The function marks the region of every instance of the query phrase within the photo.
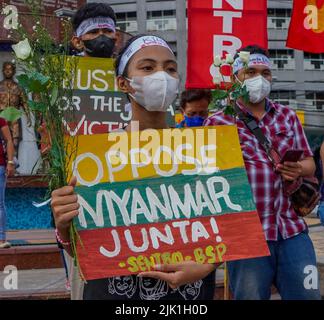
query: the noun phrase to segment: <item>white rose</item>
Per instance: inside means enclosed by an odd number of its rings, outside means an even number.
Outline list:
[[[226,63],[231,65],[232,64],[234,63],[234,59],[232,55],[231,54],[227,54],[226,57]]]
[[[26,40],[21,41],[15,45],[12,45],[12,49],[13,49],[18,59],[25,60],[31,55],[32,50],[28,41],[28,39],[24,39]]]
[[[216,55],[214,59],[214,64],[216,67],[220,67],[222,63],[222,60],[220,56],[218,55]]]
[[[240,53],[239,51],[239,56],[242,62],[244,63],[248,63],[250,60],[250,52],[245,51],[241,51]]]
[[[217,85],[221,84],[222,80],[222,77],[220,76],[216,76],[213,78],[213,82],[216,86]]]

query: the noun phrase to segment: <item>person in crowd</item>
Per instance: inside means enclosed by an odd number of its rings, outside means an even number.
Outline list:
[[[116,40],[116,16],[114,11],[107,3],[87,3],[78,9],[72,19],[72,23],[74,34],[71,41],[73,46],[82,56],[91,57],[110,58],[113,56]]]
[[[6,219],[5,198],[6,178],[14,175],[15,171],[14,153],[15,153],[14,145],[10,130],[6,120],[0,117],[0,124],[1,136],[3,140],[0,144],[0,249],[10,248],[11,244],[6,240]]]
[[[23,90],[15,80],[16,70],[16,66],[13,62],[5,61],[2,66],[3,79],[0,83],[0,112],[5,110],[8,108],[13,107],[18,110],[23,109],[27,118],[27,124],[29,127],[31,122],[30,115]],[[8,123],[14,145],[15,153],[15,157],[18,157],[19,144],[22,138],[22,131],[21,120],[20,119]]]
[[[324,225],[324,140],[321,145],[315,150],[314,155],[315,160],[316,164],[316,176],[318,179],[320,183],[320,190],[321,196],[320,203],[318,209],[318,215],[320,219],[322,225]]]
[[[203,123],[208,116],[208,107],[211,101],[212,97],[210,90],[202,89],[194,89],[190,90],[186,90],[182,92],[180,100],[180,110],[184,118],[184,120],[180,122],[177,126],[177,128],[192,127],[198,127],[203,125]]]
[[[166,117],[168,108],[177,97],[179,84],[179,75],[177,69],[177,62],[174,54],[167,43],[161,38],[150,35],[141,35],[131,38],[116,60],[116,70],[118,86],[121,91],[128,95],[132,109],[132,120],[123,130],[129,132],[133,130],[160,129],[168,128]],[[87,281],[84,287],[83,299],[134,300],[142,299],[147,300],[183,300],[187,299],[194,300],[198,299],[202,300],[213,299],[215,284],[215,272],[216,265],[212,264],[201,265],[193,262],[187,262],[168,267],[168,273],[162,273],[168,278],[164,279],[153,279],[144,275],[119,277]],[[79,205],[74,190],[77,178],[73,177],[68,186],[53,191],[51,204],[59,237],[66,250],[71,253],[69,232],[72,219],[77,217]]]
[[[311,266],[316,270],[316,258],[314,248],[308,233],[306,222],[295,211],[288,197],[284,196],[283,181],[294,181],[300,177],[312,176],[315,170],[315,166],[311,151],[300,122],[296,114],[292,109],[272,101],[268,97],[271,91],[272,74],[269,53],[258,46],[249,46],[241,50],[250,52],[251,56],[247,68],[237,53],[234,64],[234,73],[237,82],[245,84],[249,93],[249,103],[245,103],[243,97],[237,101],[237,106],[240,113],[255,121],[273,148],[282,158],[288,149],[303,149],[303,155],[299,162],[287,162],[274,166],[267,153],[254,134],[238,116],[225,115],[223,111],[219,111],[205,121],[205,126],[224,125],[237,125],[245,165],[257,208],[271,255],[267,257],[228,262],[230,285],[235,299],[270,299],[272,283],[276,286],[282,299],[292,300],[320,299],[319,285],[308,287],[304,286],[307,268]]]

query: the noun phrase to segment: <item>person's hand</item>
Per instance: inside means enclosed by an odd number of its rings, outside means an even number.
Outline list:
[[[281,164],[277,165],[277,171],[279,171],[281,173],[282,177],[285,181],[294,181],[298,179],[302,174],[303,170],[303,168],[300,162],[284,162],[284,164]]]
[[[73,192],[77,181],[76,177],[73,177],[70,182],[69,185],[55,190],[52,192],[52,196],[51,205],[54,217],[56,227],[65,242],[69,240],[69,231],[73,218],[77,216],[79,212],[78,211],[79,207],[77,195]]]
[[[14,176],[15,172],[15,165],[11,163],[8,163],[6,167],[6,173],[7,177],[9,177]]]
[[[175,289],[183,285],[193,283],[197,281],[206,277],[210,273],[216,269],[216,264],[199,264],[195,262],[189,261],[180,263],[169,265],[156,265],[154,269],[156,270],[154,271],[143,272],[137,275],[140,277],[148,277],[161,280],[166,281],[171,288]]]

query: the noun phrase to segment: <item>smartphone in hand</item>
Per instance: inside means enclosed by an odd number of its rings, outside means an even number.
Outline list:
[[[282,158],[280,163],[283,164],[285,162],[298,162],[301,158],[304,152],[303,150],[288,150]]]

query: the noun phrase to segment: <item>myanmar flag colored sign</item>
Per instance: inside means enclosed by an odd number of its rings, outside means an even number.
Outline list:
[[[79,136],[77,158],[70,165],[78,180],[77,192],[80,205],[79,215],[75,222],[81,240],[77,246],[78,259],[83,274],[87,280],[123,275],[136,274],[142,271],[150,271],[155,264],[170,264],[185,261],[195,261],[199,263],[214,263],[232,260],[265,256],[269,253],[260,221],[254,204],[243,161],[236,126],[220,126],[216,127],[155,130],[148,130],[129,133],[121,132],[91,136]]]
[[[295,0],[293,4],[293,12],[287,42],[287,47],[301,50],[313,53],[324,53],[324,0]]]

